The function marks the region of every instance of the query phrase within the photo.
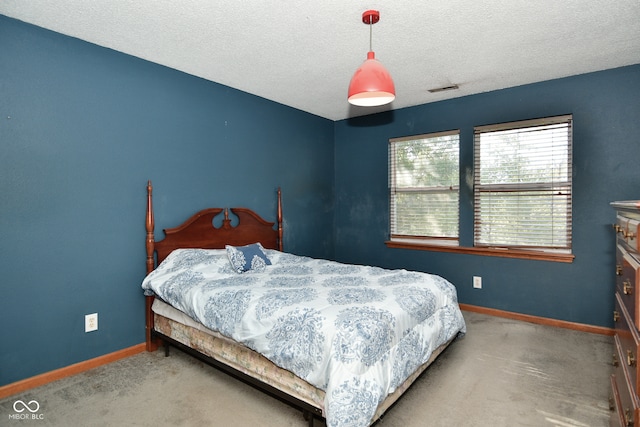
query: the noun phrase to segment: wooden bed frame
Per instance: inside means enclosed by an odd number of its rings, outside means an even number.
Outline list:
[[[153,211],[152,183],[148,180],[147,187],[146,231],[146,270],[149,275],[173,250],[181,248],[225,249],[225,245],[240,246],[260,242],[264,248],[283,251],[283,231],[281,189],[277,189],[277,229],[274,229],[274,222],[268,222],[253,211],[245,208],[210,208],[197,212],[178,227],[163,230],[165,237],[160,241],[155,241],[155,223]],[[156,331],[154,327],[154,315],[152,308],[155,296],[145,296],[146,328],[146,350],[150,352],[156,351],[160,345],[164,346],[166,356],[169,351],[170,344],[210,365],[303,411],[305,419],[309,421],[309,426],[313,426],[314,419],[323,417],[322,410],[221,362]],[[217,228],[213,225],[213,219],[224,212],[224,216],[221,227]],[[229,211],[238,217],[238,223],[234,228],[229,217]]]
[[[282,206],[280,189],[277,190],[277,229],[274,228],[275,223],[266,221],[253,211],[245,208],[209,208],[196,213],[177,228],[163,229],[165,236],[162,241],[154,241],[154,220],[152,198],[152,183],[148,180],[147,189],[146,233],[146,260],[147,274],[151,273],[174,249],[185,248],[224,249],[225,245],[240,246],[258,242],[268,249],[283,250]],[[294,396],[246,373],[241,371],[155,330],[154,325],[155,314],[152,309],[155,296],[146,296],[146,351],[155,351],[162,343],[168,356],[169,345],[174,346],[212,366],[301,410],[310,427],[313,427],[315,418],[324,419],[323,410],[299,397]],[[404,384],[379,405],[374,421],[380,418],[453,340],[434,350],[430,359],[406,380]],[[213,224],[213,218],[224,212],[224,218],[220,227],[216,228]],[[232,226],[229,216],[229,210],[240,219],[236,226]],[[240,344],[236,345],[252,352]]]

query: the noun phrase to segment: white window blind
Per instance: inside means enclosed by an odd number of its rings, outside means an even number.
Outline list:
[[[474,245],[487,246],[567,250],[571,248],[572,222],[572,115],[479,127],[474,128]]]
[[[429,239],[433,238],[458,239],[459,216],[459,130],[432,134],[390,139],[389,147],[390,228],[391,239]]]

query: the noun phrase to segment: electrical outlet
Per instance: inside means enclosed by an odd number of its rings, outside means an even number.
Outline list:
[[[94,313],[92,314],[85,315],[85,332],[97,331],[98,327],[98,313]]]
[[[473,276],[473,288],[476,289],[482,289],[482,278],[479,276]]]

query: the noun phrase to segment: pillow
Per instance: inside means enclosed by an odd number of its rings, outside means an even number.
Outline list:
[[[271,262],[267,256],[264,249],[260,243],[252,244],[240,247],[236,247],[228,245],[225,246],[229,260],[234,271],[241,273],[251,270],[263,270],[267,265],[271,265]]]

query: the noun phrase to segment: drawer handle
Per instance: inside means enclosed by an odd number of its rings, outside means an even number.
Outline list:
[[[616,276],[621,276],[623,272],[623,268],[622,266],[617,264],[616,267]]]
[[[627,362],[628,366],[635,366],[636,362],[636,359],[632,351],[631,350],[627,350]]]
[[[618,367],[619,365],[619,363],[618,358],[616,353],[615,353],[613,354],[612,355],[612,364],[614,367]]]
[[[613,318],[614,322],[617,322],[620,318],[620,314],[616,309],[613,313]]]
[[[635,234],[633,232],[625,231],[624,230],[623,234],[625,238],[634,238],[635,236]]]
[[[618,224],[613,224],[613,227],[616,233],[620,233],[622,231],[622,227]]]
[[[631,295],[633,290],[633,288],[631,283],[629,280],[625,280],[623,283],[623,291],[625,295]]]

